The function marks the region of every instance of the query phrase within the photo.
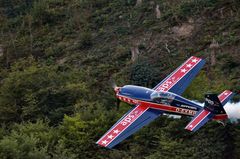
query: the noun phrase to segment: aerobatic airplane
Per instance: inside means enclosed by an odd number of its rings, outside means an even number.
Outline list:
[[[207,122],[212,119],[215,120],[223,120],[228,118],[228,117],[223,107],[233,96],[233,92],[226,90],[219,95],[213,94],[206,94],[204,106],[182,97],[181,95],[200,70],[203,66],[205,64],[205,60],[197,57],[192,56],[173,72],[157,85],[152,89],[147,88],[139,86],[129,85],[122,87],[116,87],[114,88],[117,98],[122,101],[130,104],[135,106],[130,110],[109,129],[97,142],[98,145],[109,148],[112,148],[119,143],[141,128],[149,123],[164,113],[192,116],[194,116],[190,122],[184,129],[195,132]]]

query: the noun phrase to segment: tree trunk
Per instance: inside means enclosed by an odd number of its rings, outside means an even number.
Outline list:
[[[133,62],[138,58],[139,52],[138,46],[134,46],[132,47],[131,48],[131,52],[132,56],[131,59]]]
[[[160,19],[161,15],[160,8],[159,10],[159,5],[157,5],[155,9],[156,14],[156,18],[159,19]]]
[[[214,66],[216,63],[216,51],[217,50],[213,49],[210,54],[211,60],[211,66]]]
[[[216,63],[216,53],[219,48],[219,46],[218,42],[214,39],[213,38],[212,42],[209,47],[211,49],[210,56],[210,62],[211,66],[214,66]]]

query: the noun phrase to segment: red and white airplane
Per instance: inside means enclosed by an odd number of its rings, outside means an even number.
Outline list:
[[[190,131],[196,131],[201,127],[208,121],[212,119],[215,120],[223,120],[228,118],[228,117],[223,107],[233,96],[233,92],[226,90],[219,95],[213,94],[206,94],[204,106],[202,106],[197,103],[187,99],[181,96],[181,95],[185,90],[190,83],[198,73],[205,63],[205,60],[197,57],[192,56],[179,67],[152,89],[147,88],[138,86],[131,85],[127,85],[123,87],[117,87],[114,89],[116,93],[116,97],[120,100],[130,104],[134,107],[130,110],[109,129],[96,143],[101,146],[109,148],[113,147],[132,134],[155,119],[156,118],[164,113],[192,116],[194,116],[190,122],[185,128]]]

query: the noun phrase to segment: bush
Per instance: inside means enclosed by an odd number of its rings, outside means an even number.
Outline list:
[[[43,121],[38,121],[35,123],[26,123],[14,125],[12,129],[9,134],[3,137],[0,141],[0,158],[7,159],[5,158],[27,159],[31,159],[33,158],[38,159],[55,157],[62,158],[73,158],[74,156],[73,154],[69,154],[64,148],[58,141],[59,137],[57,129],[54,130],[54,129],[48,126],[48,123],[44,123]]]
[[[61,70],[56,66],[46,66],[38,64],[33,64],[30,66],[26,66],[27,64],[23,62],[21,65],[18,62],[16,65],[19,70],[14,70],[13,66],[13,72],[8,75],[4,80],[0,89],[1,96],[0,97],[0,112],[1,116],[0,118],[2,122],[16,121],[23,121],[28,120],[33,121],[39,118],[49,118],[52,124],[56,124],[63,118],[63,114],[71,114],[73,111],[73,106],[76,100],[80,97],[84,98],[87,91],[85,83],[81,81],[81,74],[72,70]]]
[[[90,32],[86,32],[82,33],[82,35],[80,37],[80,48],[88,48],[92,46],[92,37]]]

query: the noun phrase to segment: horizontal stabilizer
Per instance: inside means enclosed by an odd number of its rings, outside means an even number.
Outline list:
[[[211,119],[213,118],[214,114],[209,111],[210,110],[203,109],[197,113],[192,120],[185,128],[186,129],[190,131],[196,132],[194,131],[196,131],[207,122]]]
[[[220,101],[223,106],[234,96],[234,93],[229,90],[227,90],[223,91],[219,96],[218,94],[218,97]]]
[[[185,128],[187,130],[195,132],[207,122],[212,119],[219,120],[227,119],[228,117],[224,109],[223,108],[224,105],[233,97],[234,93],[228,90],[226,90],[219,95],[218,96],[214,94],[206,94],[205,99],[205,103],[204,108],[197,113],[190,122]]]

